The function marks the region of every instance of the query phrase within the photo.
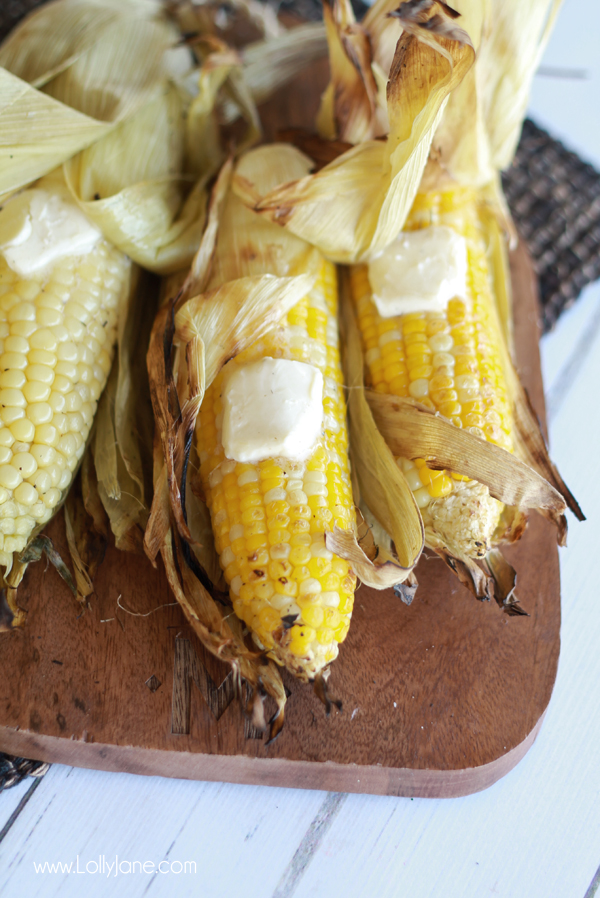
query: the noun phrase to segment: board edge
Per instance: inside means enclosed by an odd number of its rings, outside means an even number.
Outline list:
[[[69,740],[60,737],[40,735],[6,727],[0,728],[0,751],[45,762],[103,771],[204,781],[238,784],[415,798],[454,798],[467,796],[487,789],[508,773],[521,761],[536,739],[546,713],[546,708],[523,741],[494,761],[475,767],[451,770],[439,770],[419,768],[394,768],[380,766],[292,760],[276,758],[253,758],[243,755],[204,754]]]

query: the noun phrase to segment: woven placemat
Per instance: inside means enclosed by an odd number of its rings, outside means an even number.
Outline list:
[[[50,765],[44,762],[26,759],[0,753],[0,791],[16,785],[29,776],[38,778],[44,776]]]
[[[532,253],[539,279],[545,332],[552,327],[561,313],[578,297],[583,287],[600,277],[600,175],[592,166],[582,160],[530,120],[526,120],[516,156],[512,165],[503,177],[504,190],[517,227]]]
[[[518,229],[528,245],[534,261],[539,279],[544,333],[553,327],[562,311],[573,303],[585,286],[600,277],[600,174],[531,121],[526,119],[515,159],[511,167],[503,176],[503,184],[510,208]],[[42,777],[48,768],[46,764],[0,753],[0,791],[15,785],[28,776]],[[0,41],[23,16],[39,5],[44,0],[0,0]],[[321,14],[319,0],[284,0],[275,7],[291,11],[308,20],[318,20]],[[358,0],[354,4],[358,18],[368,8]]]

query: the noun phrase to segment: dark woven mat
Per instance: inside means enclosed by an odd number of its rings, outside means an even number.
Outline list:
[[[544,332],[552,328],[563,310],[573,303],[585,286],[600,277],[600,174],[531,121],[526,119],[515,160],[503,177],[503,186],[518,229],[528,245],[534,260],[539,278]],[[27,776],[42,776],[48,768],[48,764],[0,754],[0,790],[15,785]],[[0,0],[0,41],[23,16],[40,4],[41,0]],[[284,0],[275,7],[292,11],[306,19],[315,20],[320,19],[320,4],[315,0]],[[358,0],[354,4],[358,16],[362,15],[366,7]]]
[[[42,777],[47,771],[50,765],[45,762],[30,760],[0,753],[0,791],[16,785],[28,776],[37,777]]]
[[[552,327],[561,313],[578,297],[583,287],[600,277],[600,174],[531,121],[526,119],[515,160],[503,177],[504,191],[519,231],[527,243],[534,259],[539,278],[545,331]]]

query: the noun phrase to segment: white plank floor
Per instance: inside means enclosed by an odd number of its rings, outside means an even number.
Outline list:
[[[505,898],[591,898],[598,891],[600,856],[600,721],[598,716],[600,672],[598,594],[595,565],[600,543],[600,488],[595,451],[600,441],[600,424],[594,401],[600,379],[600,285],[593,285],[561,319],[555,331],[542,340],[542,359],[550,410],[552,455],[589,516],[586,525],[572,521],[568,549],[561,552],[563,611],[562,650],[556,687],[539,738],[520,765],[496,785],[481,794],[453,800],[402,799],[187,782],[54,767],[40,783],[30,780],[0,795],[0,892],[3,898],[70,896],[196,896],[222,898],[237,894],[250,898],[316,898],[327,896],[395,898],[479,898],[488,894]],[[589,0],[566,0],[543,67],[584,70],[587,79],[536,78],[530,111],[535,120],[600,166],[598,42],[600,7]],[[162,864],[160,872],[125,872],[133,861]],[[36,872],[35,864],[72,863],[72,872]],[[104,857],[104,872],[94,873],[94,864]],[[118,854],[121,872],[115,877],[114,860]],[[196,864],[195,872],[182,868],[186,862]]]

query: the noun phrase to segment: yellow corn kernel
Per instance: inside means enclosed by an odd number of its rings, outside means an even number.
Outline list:
[[[290,631],[290,641],[288,645],[289,650],[293,655],[300,656],[307,654],[310,644],[316,639],[316,631],[312,628],[308,626],[304,626],[294,625]]]
[[[453,491],[452,480],[444,472],[437,472],[441,475],[431,481],[428,487],[429,493],[432,498],[438,498],[449,495]]]

